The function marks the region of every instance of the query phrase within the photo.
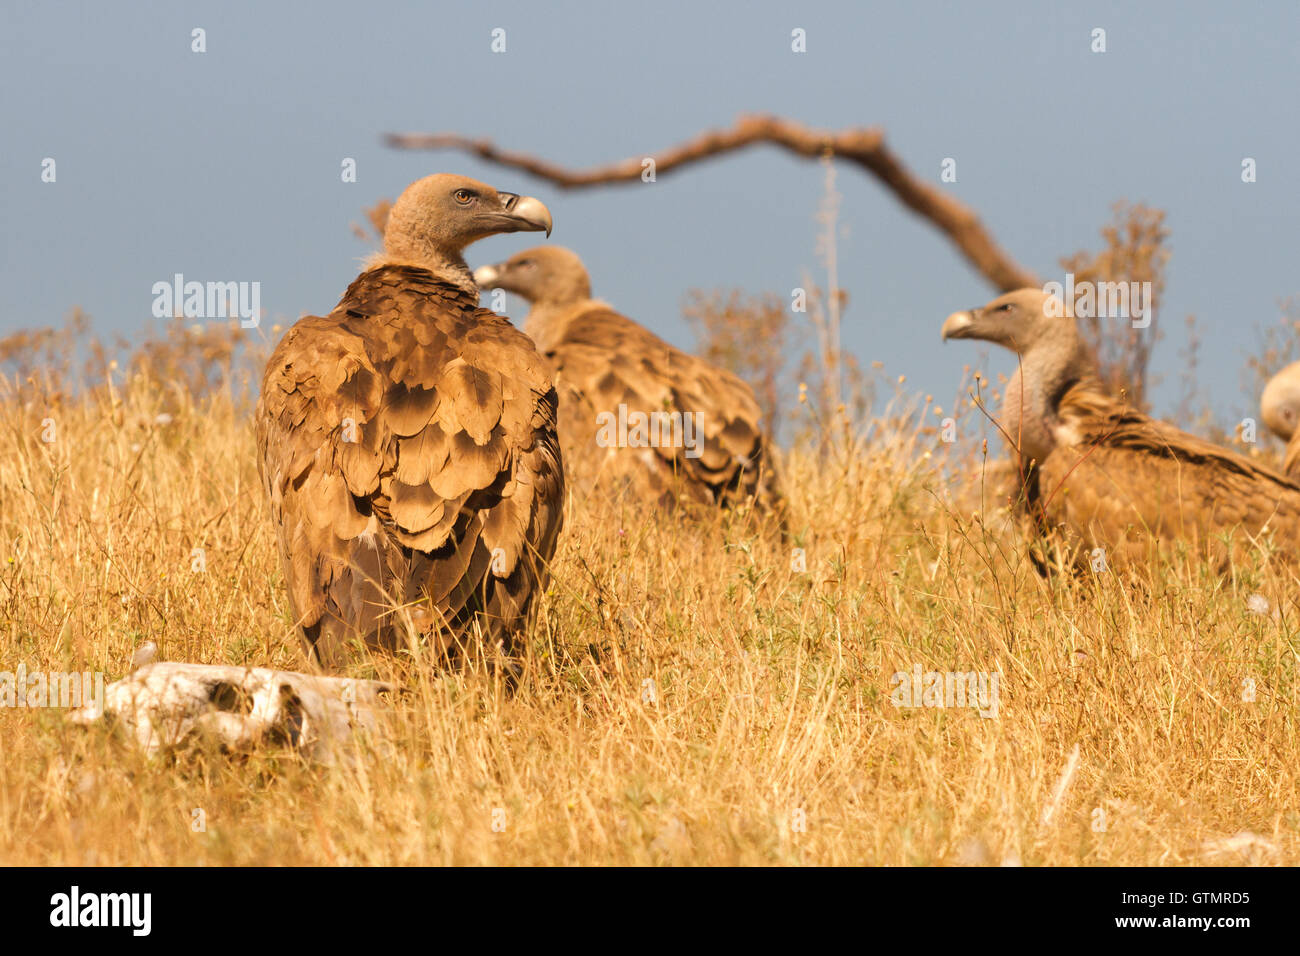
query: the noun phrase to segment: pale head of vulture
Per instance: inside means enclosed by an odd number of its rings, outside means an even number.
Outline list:
[[[434,174],[414,182],[401,195],[391,210],[385,232],[383,263],[421,265],[440,277],[472,291],[477,291],[463,257],[463,250],[472,243],[495,234],[525,231],[551,231],[552,219],[548,208],[535,198],[499,191],[474,179],[452,174]]]
[[[556,246],[538,246],[518,253],[506,261],[476,269],[473,277],[481,291],[498,288],[518,294],[535,306],[559,306],[590,299],[591,289],[589,275],[579,256],[567,248]]]
[[[1300,362],[1296,362],[1283,369],[1268,382],[1261,396],[1261,411],[1263,420],[1269,429],[1284,440],[1289,441],[1295,434],[1300,417]]]
[[[952,313],[942,327],[942,338],[979,339],[997,344],[1024,355],[1043,345],[1056,350],[1073,344],[1077,337],[1074,318],[1059,314],[1062,310],[1058,302],[1055,316],[1049,308],[1051,296],[1039,289],[1023,288],[1000,296],[982,307]]]

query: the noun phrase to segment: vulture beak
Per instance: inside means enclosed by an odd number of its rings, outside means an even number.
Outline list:
[[[497,267],[492,265],[488,265],[480,267],[474,271],[473,278],[477,286],[481,289],[487,289],[492,288],[499,278],[499,271]]]
[[[968,333],[974,323],[974,316],[971,310],[965,310],[952,313],[944,322],[941,332],[942,340],[946,341],[950,338],[961,338],[968,337]]]
[[[552,229],[552,217],[546,206],[536,198],[503,192],[498,194],[502,201],[503,213],[499,218],[502,224],[498,231],[505,232],[528,231],[545,231],[548,239]]]

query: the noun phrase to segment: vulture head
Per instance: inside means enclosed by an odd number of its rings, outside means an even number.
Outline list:
[[[1286,367],[1271,379],[1266,386],[1261,397],[1261,410],[1263,419],[1268,428],[1285,441],[1289,441],[1295,432],[1300,421],[1300,361]]]
[[[539,246],[518,253],[504,262],[482,267],[474,271],[474,280],[481,290],[498,288],[518,294],[534,305],[563,305],[591,298],[591,290],[589,276],[580,258],[571,250],[556,246]]]
[[[470,178],[452,174],[435,174],[416,181],[403,192],[391,210],[385,232],[385,259],[423,265],[438,274],[454,273],[456,279],[468,279],[468,272],[461,253],[471,243],[495,234],[525,231],[551,231],[552,219],[548,208],[535,198],[504,192]]]
[[[1022,354],[1030,353],[1041,343],[1057,349],[1068,348],[1076,338],[1075,319],[1062,315],[1062,305],[1040,289],[1024,288],[1000,296],[982,307],[953,313],[946,320],[942,328],[942,339],[979,339],[995,343]]]

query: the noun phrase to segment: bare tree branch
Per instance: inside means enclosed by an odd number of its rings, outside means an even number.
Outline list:
[[[665,174],[677,168],[761,143],[773,144],[810,159],[829,154],[849,161],[867,170],[889,188],[902,203],[947,234],[966,258],[992,285],[1003,291],[1040,284],[1034,274],[1018,265],[1000,249],[971,208],[911,174],[885,145],[882,131],[876,128],[857,128],[833,132],[817,131],[776,116],[741,116],[731,129],[710,131],[654,156],[656,174]],[[388,134],[385,142],[395,148],[433,150],[457,148],[487,161],[521,170],[566,189],[642,181],[643,161],[637,157],[585,170],[573,171],[526,154],[498,149],[491,141],[452,134]]]

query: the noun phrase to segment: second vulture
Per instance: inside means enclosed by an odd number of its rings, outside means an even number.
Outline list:
[[[982,339],[1018,352],[1021,365],[1006,387],[1000,424],[1024,480],[1025,505],[1042,527],[1063,532],[1073,547],[1103,548],[1108,556],[1135,562],[1150,557],[1152,545],[1178,540],[1217,548],[1223,532],[1236,532],[1235,551],[1269,532],[1285,554],[1294,555],[1300,540],[1300,484],[1272,469],[1133,410],[1105,392],[1072,316],[1060,314],[1061,310],[1041,289],[1023,289],[1003,295],[980,308],[952,313],[943,324],[942,338]]]
[[[516,293],[532,303],[523,327],[551,364],[560,398],[560,436],[570,480],[589,485],[610,478],[637,496],[666,506],[684,500],[705,505],[731,505],[753,498],[761,508],[780,514],[783,509],[771,459],[760,425],[761,410],[752,390],[734,374],[677,349],[605,303],[592,298],[589,275],[578,255],[563,247],[545,246],[522,251],[505,262],[477,269],[473,277],[484,292],[497,288]]]

